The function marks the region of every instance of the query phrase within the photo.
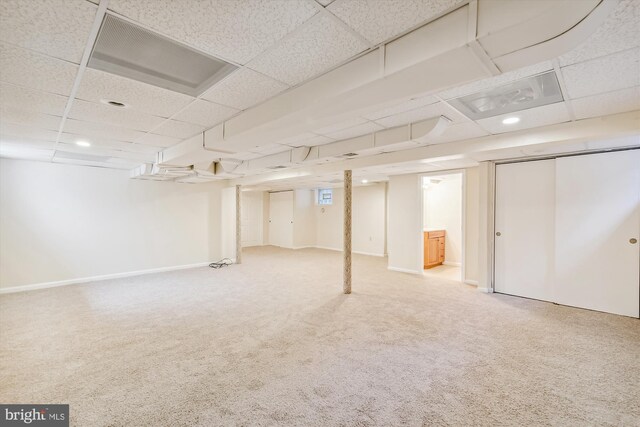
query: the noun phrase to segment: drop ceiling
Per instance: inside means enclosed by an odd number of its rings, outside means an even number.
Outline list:
[[[383,43],[407,32],[464,4],[464,0],[317,0],[225,0],[162,2],[155,0],[109,0],[106,12],[209,56],[229,63],[238,68],[203,93],[193,96],[82,66],[82,62],[99,10],[99,3],[82,0],[53,0],[33,2],[6,0],[0,2],[0,155],[81,164],[83,158],[55,155],[56,151],[98,156],[86,164],[118,168],[154,161],[157,153],[327,72]],[[620,0],[605,22],[584,42],[557,58],[435,93],[417,93],[411,97],[353,117],[234,154],[237,160],[248,160],[302,146],[314,146],[442,115],[453,121],[443,133],[422,143],[434,145],[570,122],[640,109],[640,1]],[[501,115],[473,121],[451,105],[452,99],[492,88],[552,70],[559,79],[564,101],[519,112],[521,121],[513,127],[504,127]],[[375,173],[407,173],[407,169],[383,168]],[[89,140],[93,146],[86,150],[74,144],[79,140]],[[121,108],[106,104],[111,99],[126,104]],[[307,185],[323,181],[325,177],[308,178]]]

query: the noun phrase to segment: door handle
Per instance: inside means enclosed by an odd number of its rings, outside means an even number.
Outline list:
[[[501,232],[496,232],[496,236],[500,237],[501,236]]]
[[[636,238],[633,238],[629,239],[629,241],[631,244],[635,244],[637,243],[637,239]]]

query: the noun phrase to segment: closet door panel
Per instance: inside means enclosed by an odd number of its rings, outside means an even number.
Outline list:
[[[544,160],[500,165],[496,165],[495,256],[495,292],[549,301],[553,301],[554,251],[555,241],[554,237],[555,171],[554,160]]]
[[[635,317],[639,317],[639,244],[631,242],[640,238],[640,150],[626,151],[560,158],[556,160],[556,274],[555,301],[562,304]]]

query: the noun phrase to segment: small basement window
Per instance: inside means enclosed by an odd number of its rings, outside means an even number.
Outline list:
[[[319,189],[318,192],[318,204],[321,205],[331,205],[332,203],[332,189]]]

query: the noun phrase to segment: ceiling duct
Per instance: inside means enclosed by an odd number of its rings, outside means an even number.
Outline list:
[[[106,14],[88,63],[88,67],[114,74],[192,96],[198,96],[238,67],[207,55],[110,14]]]
[[[523,79],[488,90],[450,100],[451,105],[473,120],[477,120],[504,114],[510,113],[563,101],[563,98],[555,71],[541,74]]]

